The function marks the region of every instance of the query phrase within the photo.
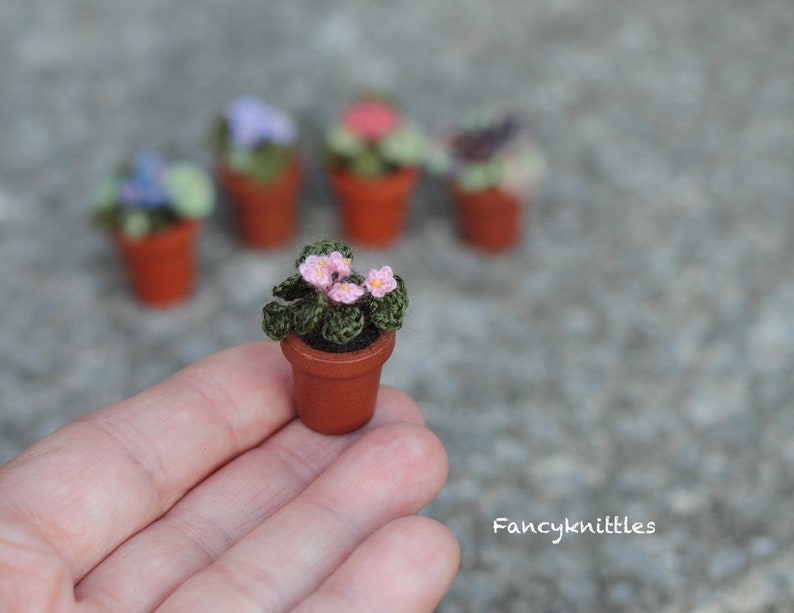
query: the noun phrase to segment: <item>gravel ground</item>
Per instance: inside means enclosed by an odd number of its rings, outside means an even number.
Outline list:
[[[473,107],[510,104],[522,110],[549,164],[520,248],[506,256],[482,257],[460,244],[445,195],[428,176],[415,197],[407,237],[386,253],[356,252],[360,262],[390,262],[408,281],[413,305],[383,379],[412,393],[450,452],[449,484],[426,511],[453,529],[463,549],[462,570],[438,611],[733,611],[794,610],[794,524],[787,521],[794,492],[794,171],[794,5],[788,0],[562,1],[558,2],[429,0],[390,4],[349,0],[338,2],[191,1],[5,0],[0,9],[0,111],[5,136],[0,148],[0,462],[70,419],[141,390],[197,359],[227,346],[259,338],[259,309],[303,242],[336,232],[335,212],[319,167],[318,142],[322,128],[361,87],[372,85],[397,91],[410,114],[428,126],[439,128]],[[201,285],[190,303],[162,312],[142,308],[129,297],[112,245],[88,220],[86,199],[99,176],[139,147],[157,147],[206,164],[204,137],[211,118],[232,96],[252,91],[301,115],[310,170],[303,201],[301,234],[288,250],[261,254],[241,249],[222,206],[201,233]],[[553,534],[493,534],[493,520],[603,523],[614,516],[655,530],[649,534]]]

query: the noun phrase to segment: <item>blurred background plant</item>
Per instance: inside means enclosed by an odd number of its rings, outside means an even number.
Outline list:
[[[428,165],[432,170],[454,182],[463,190],[473,192],[496,188],[512,193],[520,194],[531,190],[543,175],[545,164],[542,154],[525,133],[524,127],[517,114],[512,112],[478,111],[468,114],[458,126],[433,141],[428,158]]]
[[[394,102],[387,97],[379,94],[368,93],[361,96],[358,101],[344,111],[338,123],[328,129],[325,140],[327,165],[332,169],[340,169],[363,178],[378,178],[404,168],[416,167],[425,163],[427,151],[427,141],[423,131],[417,124],[403,116]]]
[[[210,136],[211,142],[222,164],[235,173],[263,182],[270,182],[280,175],[294,156],[296,152],[298,132],[296,122],[288,112],[269,105],[254,95],[244,95],[233,100],[222,115],[215,121]]]
[[[99,225],[122,233],[131,238],[139,238],[163,230],[184,220],[196,220],[206,217],[212,210],[214,203],[214,192],[210,178],[204,171],[193,165],[185,162],[176,162],[169,165],[159,154],[151,151],[142,151],[101,183],[93,199],[94,219]]]

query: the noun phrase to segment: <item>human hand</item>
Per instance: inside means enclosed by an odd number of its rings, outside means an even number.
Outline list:
[[[260,342],[235,347],[195,363],[159,385],[67,425],[0,468],[0,610],[14,612],[110,611],[115,612],[164,611],[432,611],[453,580],[459,560],[459,547],[449,531],[436,521],[415,514],[438,493],[446,478],[447,457],[438,439],[424,427],[417,406],[401,392],[382,386],[374,420],[360,431],[341,436],[325,436],[310,431],[293,417],[290,368],[274,343]]]

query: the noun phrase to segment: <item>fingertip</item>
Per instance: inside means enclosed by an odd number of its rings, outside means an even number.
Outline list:
[[[321,609],[325,611],[343,611],[350,613],[386,610],[413,613],[434,611],[454,581],[460,564],[460,548],[456,539],[444,525],[428,517],[412,515],[393,520],[371,534],[327,580],[295,610],[301,612]]]
[[[384,529],[391,533],[393,538],[403,539],[406,535],[416,542],[424,542],[432,545],[422,549],[421,554],[428,559],[420,562],[419,567],[436,568],[441,575],[450,577],[447,588],[458,571],[461,560],[461,550],[458,540],[447,526],[432,517],[418,515],[399,518],[387,525]]]
[[[404,421],[424,426],[425,420],[419,407],[412,397],[405,392],[395,387],[383,385],[380,388],[377,399],[377,409],[376,414],[381,413],[390,421]]]
[[[438,437],[431,431],[422,425],[401,421],[381,425],[366,433],[355,445],[371,450],[373,466],[377,466],[382,474],[389,475],[395,487],[402,492],[404,506],[403,512],[407,514],[416,513],[434,498],[445,484],[448,476],[448,456],[446,450]]]
[[[374,535],[377,544],[378,537],[384,541],[376,545],[379,550],[393,553],[397,559],[402,558],[404,586],[411,595],[406,603],[406,611],[434,611],[452,585],[460,567],[461,555],[460,545],[451,531],[444,525],[435,519],[424,516],[409,516],[393,520]]]

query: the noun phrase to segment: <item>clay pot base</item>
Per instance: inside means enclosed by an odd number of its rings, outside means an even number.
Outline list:
[[[119,233],[114,234],[114,240],[123,257],[129,281],[134,293],[140,301],[150,307],[163,308],[176,305],[186,299],[193,291],[196,278],[194,244],[200,225],[195,222],[182,222],[176,225],[138,240],[133,240]]]
[[[294,234],[298,212],[298,200],[303,174],[303,167],[298,159],[293,159],[281,175],[271,182],[262,183],[237,174],[222,166],[218,170],[218,180],[228,194],[239,236],[247,247],[254,249],[278,248],[289,242]]]
[[[300,337],[293,333],[280,343],[282,351],[293,367],[294,395],[298,417],[309,429],[326,434],[342,434],[356,430],[369,422],[374,413],[382,367],[394,349],[396,332],[382,332],[376,341],[364,348],[350,353],[328,353],[308,346]]]
[[[497,253],[510,250],[520,241],[522,229],[523,205],[516,196],[494,188],[476,192],[465,191],[453,185],[450,190],[453,198],[457,205],[461,234],[464,241],[471,246],[484,252]]]
[[[415,167],[397,171],[383,178],[372,180],[364,180],[344,171],[334,170],[329,174],[332,187],[339,205],[343,232],[350,241],[360,245],[375,248],[383,248],[392,244],[401,236],[407,217],[410,198],[419,176],[419,171]]]

